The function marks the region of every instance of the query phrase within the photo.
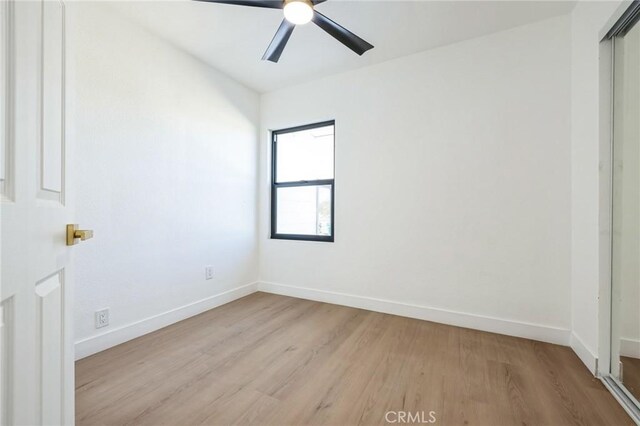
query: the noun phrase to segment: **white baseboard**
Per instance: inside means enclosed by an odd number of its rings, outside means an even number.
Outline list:
[[[329,303],[347,306],[379,312],[457,326],[541,341],[568,346],[571,333],[569,329],[541,325],[453,311],[374,298],[287,285],[268,282],[258,282],[258,291]]]
[[[620,338],[620,355],[623,356],[635,358],[640,358],[640,340],[627,338]]]
[[[579,358],[585,365],[594,376],[598,375],[598,358],[584,343],[576,334],[572,332],[570,336],[570,345],[569,345]]]
[[[157,330],[190,317],[256,292],[258,283],[254,282],[227,291],[171,310],[121,327],[110,330],[98,335],[75,342],[75,360],[80,359],[133,339]]]

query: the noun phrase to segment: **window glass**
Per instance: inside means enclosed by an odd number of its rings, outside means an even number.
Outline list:
[[[276,138],[276,159],[277,169],[276,182],[287,182],[332,179],[334,174],[333,164],[334,158],[334,125],[293,132],[278,134]]]
[[[277,220],[276,229],[278,234],[315,235],[322,235],[327,236],[331,235],[331,185],[313,186],[283,187],[277,189]]]

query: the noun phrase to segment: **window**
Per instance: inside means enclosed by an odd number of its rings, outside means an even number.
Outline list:
[[[282,239],[334,242],[334,121],[320,123],[281,130],[272,132],[272,181],[271,204],[271,238]]]

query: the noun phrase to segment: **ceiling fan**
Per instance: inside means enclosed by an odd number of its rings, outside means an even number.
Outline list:
[[[314,6],[327,0],[195,0],[198,1],[274,9],[283,9],[284,18],[262,58],[274,62],[278,61],[296,25],[301,25],[312,21],[329,34],[359,55],[373,48],[374,46],[314,9]]]

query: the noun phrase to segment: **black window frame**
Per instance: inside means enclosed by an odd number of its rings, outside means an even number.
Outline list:
[[[326,121],[299,126],[276,130],[271,131],[271,239],[325,242],[334,242],[335,238],[335,119]],[[333,140],[333,179],[308,180],[283,182],[278,183],[276,179],[277,173],[277,136],[279,135],[329,126],[331,125],[334,129]],[[285,234],[277,233],[277,189],[287,187],[319,186],[322,185],[331,185],[331,234],[326,236],[322,235],[290,234]]]

